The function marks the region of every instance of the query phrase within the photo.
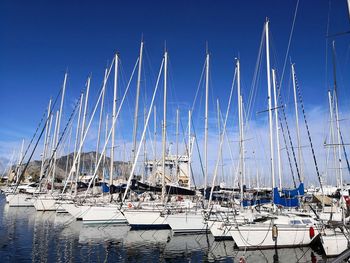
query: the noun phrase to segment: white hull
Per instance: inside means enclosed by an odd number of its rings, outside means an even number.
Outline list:
[[[139,209],[141,210],[127,210],[123,212],[124,215],[128,223],[131,227],[133,229],[147,229],[166,228],[170,228],[164,216],[161,216],[161,211],[145,210]]]
[[[40,196],[36,198],[33,203],[34,203],[34,206],[37,211],[56,211],[56,200],[54,197],[50,196]]]
[[[288,247],[307,246],[311,243],[312,239],[309,238],[309,228],[291,228],[288,226],[279,226],[278,231],[278,235],[277,242],[274,241],[272,237],[272,228],[261,227],[243,226],[245,227],[239,226],[239,227],[229,230],[238,248],[265,248],[284,247]]]
[[[321,238],[321,243],[327,257],[330,257],[339,255],[349,248],[349,244],[347,239],[345,235],[343,233],[339,232],[334,232],[327,235],[322,235]]]
[[[241,226],[235,226],[230,229],[230,233],[239,249],[246,248],[250,249],[257,248],[272,248],[308,246],[319,233],[313,223],[307,224],[298,223],[299,224],[292,224],[288,223],[288,217],[283,216],[273,220],[269,220],[263,223],[248,224]],[[273,225],[277,226],[278,233],[276,242],[273,238]],[[310,228],[313,228],[314,235],[310,238]],[[290,217],[290,221],[296,221],[296,218]]]
[[[33,205],[33,200],[31,195],[23,194],[19,193],[17,194],[9,194],[6,196],[6,200],[9,204],[9,207],[32,207]]]
[[[227,225],[227,224],[221,221],[208,221],[208,225],[210,229],[210,231],[213,236],[215,240],[231,240],[233,239],[232,236],[229,231],[231,229],[231,225]]]
[[[168,215],[166,218],[167,223],[168,223],[172,230],[173,234],[193,234],[206,233],[208,230],[207,224],[204,219],[202,214],[199,210],[197,213],[191,212],[179,213]]]
[[[107,205],[105,206],[85,206],[82,210],[82,211],[86,211],[81,216],[83,223],[91,223],[118,224],[125,224],[128,222],[125,218],[121,213],[118,208],[120,207],[112,205]]]
[[[66,202],[61,202],[63,203],[59,203],[58,206],[66,211],[77,220],[81,220],[84,212],[82,209],[82,206],[79,206],[74,203],[70,202],[64,203]]]

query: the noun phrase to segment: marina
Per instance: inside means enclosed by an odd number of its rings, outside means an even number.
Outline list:
[[[47,63],[41,70],[47,74],[55,70],[55,77],[39,78],[38,90],[30,83],[31,106],[19,106],[26,102],[22,96],[8,114],[17,114],[16,118],[3,117],[4,128],[0,132],[0,262],[9,262],[311,262],[346,262],[350,260],[350,183],[348,97],[350,52],[349,35],[350,7],[350,0],[322,2],[316,15],[311,3],[297,0],[284,5],[280,3],[254,4],[258,17],[247,11],[235,17],[223,7],[234,8],[228,2],[214,7],[212,3],[199,7],[189,5],[184,9],[172,3],[176,10],[166,13],[175,25],[187,20],[188,26],[180,25],[182,34],[190,25],[197,28],[191,34],[202,32],[210,37],[201,48],[182,48],[176,45],[185,40],[193,46],[195,41],[183,36],[178,40],[168,26],[155,27],[150,20],[141,22],[142,17],[154,17],[158,9],[142,13],[136,20],[152,28],[153,34],[141,34],[141,38],[120,36],[139,33],[130,23],[123,29],[105,23],[100,31],[89,23],[93,35],[114,28],[124,33],[112,36],[105,48],[87,52],[83,59],[74,54],[85,47],[79,38],[69,37],[70,55],[64,56],[73,65],[57,76],[57,66],[64,62],[40,58]],[[241,34],[226,34],[198,26],[200,11],[209,12],[210,8],[217,8],[216,21],[205,16],[205,21],[218,27],[239,26]],[[21,78],[1,76],[12,80],[3,94],[10,94],[12,82],[23,95],[23,78],[33,82],[32,69]],[[67,32],[84,34],[86,30],[76,31],[69,27],[81,22],[75,18],[66,25]],[[160,45],[154,38],[164,31],[171,40]],[[109,12],[118,8],[114,3],[95,6]],[[239,24],[221,22],[222,17],[229,19],[251,19]],[[171,16],[177,12],[183,14],[186,10],[196,16],[198,21],[189,17]],[[143,3],[141,8],[125,3],[119,7],[141,10],[150,8]],[[316,19],[327,27],[308,29]],[[113,16],[99,16],[114,23],[121,17]],[[283,10],[285,17],[276,15],[275,10]],[[14,12],[14,6],[6,3],[5,7]],[[48,12],[55,12],[46,5],[41,6]],[[92,13],[97,12],[89,3],[87,7]],[[243,32],[250,35],[241,43]],[[120,14],[126,20],[130,19],[126,12]],[[90,40],[97,46],[97,37]],[[223,50],[221,42],[230,47]],[[84,12],[76,16],[86,18]],[[246,10],[247,4],[240,3]]]

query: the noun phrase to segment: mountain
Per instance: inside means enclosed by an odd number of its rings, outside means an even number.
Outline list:
[[[74,154],[70,153],[69,155],[62,156],[58,158],[56,162],[55,177],[57,181],[61,181],[65,179],[65,177],[70,171],[73,162],[73,158]],[[95,169],[96,156],[96,152],[81,153],[80,170],[81,174],[90,174],[92,175]],[[38,181],[40,176],[41,162],[42,161],[36,160],[30,162],[24,174],[24,178],[33,181]],[[113,172],[114,176],[121,176],[125,178],[129,176],[130,166],[128,162],[114,161],[114,170]],[[102,178],[103,168],[103,162],[108,177],[110,166],[110,158],[106,156],[104,163],[102,158],[102,160],[97,173],[100,178]],[[52,173],[52,167],[46,167],[44,170],[45,175]],[[16,166],[12,166],[12,175],[15,170]],[[26,164],[21,165],[21,170],[23,170]],[[98,154],[97,157],[100,158],[101,154]],[[48,164],[46,160],[45,164]],[[10,178],[11,181],[11,175]]]

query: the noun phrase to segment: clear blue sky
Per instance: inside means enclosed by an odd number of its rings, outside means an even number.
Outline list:
[[[172,82],[178,102],[191,105],[204,61],[206,40],[212,57],[211,80],[214,97],[226,98],[228,93],[234,67],[234,57],[239,56],[241,60],[244,91],[248,96],[264,22],[266,17],[270,17],[272,63],[281,73],[296,4],[295,0],[275,1],[190,1],[186,0],[168,1],[28,1],[5,0],[0,3],[0,138],[1,142],[18,141],[23,137],[30,137],[34,130],[50,97],[55,95],[61,85],[64,72],[68,67],[69,77],[67,94],[71,98],[77,98],[87,76],[91,71],[93,75],[93,89],[96,93],[103,74],[104,67],[112,58],[115,51],[119,52],[127,76],[129,75],[138,53],[141,36],[143,34],[150,63],[155,73],[159,67],[165,40],[170,55]],[[289,55],[296,64],[299,79],[303,86],[304,97],[307,105],[326,105],[326,66],[330,78],[331,63],[326,64],[326,34],[329,0],[315,1],[300,0],[297,18]],[[339,60],[339,71],[341,90],[344,100],[348,97],[349,77],[349,35],[337,38],[337,53]],[[350,26],[346,0],[331,1],[329,32],[336,33],[349,30]]]

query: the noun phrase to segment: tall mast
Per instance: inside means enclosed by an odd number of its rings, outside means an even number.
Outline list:
[[[100,142],[100,136],[102,125],[103,111],[104,105],[105,91],[108,69],[107,67],[105,70],[103,85],[102,91],[102,95],[100,111],[99,119],[98,132],[97,142],[96,147],[95,162],[95,166],[97,165],[98,159],[99,150]]]
[[[147,158],[146,154],[147,156],[146,137],[145,135],[143,142],[143,148],[144,152],[143,156],[144,158],[144,162],[142,163],[144,163],[143,167],[144,167],[142,175],[142,177],[141,181],[144,182],[146,175],[146,169]],[[147,111],[146,107],[144,107],[144,126],[146,125]]]
[[[156,106],[153,107],[154,117],[154,137],[153,141],[154,145],[154,157],[153,168],[153,172],[155,175],[158,171],[157,153],[157,125],[156,110]]]
[[[79,109],[78,116],[77,125],[76,129],[75,140],[73,156],[73,166],[77,166],[78,165],[74,163],[75,157],[76,159],[76,154],[79,137],[80,122],[81,116],[82,107],[83,103],[84,95],[85,94],[81,93]],[[77,167],[75,167],[75,190],[74,194],[77,195],[77,186],[79,173],[78,172]],[[81,134],[83,134],[83,130],[81,128]],[[72,187],[71,190],[72,192]],[[67,179],[68,181],[68,178]]]
[[[244,140],[245,142],[244,131],[244,115],[243,98],[241,94],[240,96],[240,110],[241,116],[242,134],[242,139],[241,137],[242,143],[242,158],[241,156],[242,162],[242,166],[243,182],[245,185],[247,184],[246,177],[247,174],[245,168],[245,147]]]
[[[295,71],[294,64],[291,65],[292,71],[293,90],[294,92],[294,104],[295,108],[296,126],[297,135],[298,153],[298,161],[300,169],[300,176],[302,181],[304,181],[303,169],[302,164],[301,147],[299,123],[298,106],[297,97],[296,86],[295,75]]]
[[[204,145],[204,195],[206,192],[208,176],[208,148],[207,150],[208,144],[208,109],[209,89],[209,57],[210,57],[208,52],[207,50],[206,59],[206,77],[205,96],[205,126]]]
[[[46,128],[44,138],[44,145],[42,155],[42,159],[40,173],[40,178],[39,182],[40,186],[39,186],[41,189],[41,180],[43,176],[44,168],[44,163],[46,159],[47,150],[48,142],[49,124],[50,120],[51,108],[52,98],[51,100],[50,98],[49,103],[47,110]]]
[[[105,170],[106,158],[106,151],[104,151],[103,156],[103,175],[102,182],[105,182],[105,172],[106,168]],[[108,131],[108,114],[106,114],[105,127],[105,142],[107,141]]]
[[[243,153],[244,155],[243,146],[243,129],[242,110],[241,91],[240,70],[240,63],[239,59],[236,60],[237,76],[237,90],[238,110],[239,130],[239,167],[240,187],[240,192],[241,202],[243,205],[243,184],[244,184],[243,180],[244,174],[244,158]]]
[[[59,114],[59,110],[57,110],[56,115],[55,125],[53,137],[52,147],[52,151],[54,154],[55,157],[57,150],[56,146],[57,142],[57,137],[56,135],[58,131],[58,126]],[[51,179],[52,182],[51,191],[53,191],[54,177],[55,179],[54,175],[56,170],[56,164],[55,159],[54,157],[53,166],[53,167]]]
[[[111,186],[113,183],[113,173],[114,161],[115,133],[115,122],[116,114],[117,90],[118,72],[118,68],[119,60],[118,53],[116,53],[115,58],[115,62],[114,81],[114,88],[113,103],[112,122],[112,129],[111,148],[110,166],[109,185]]]
[[[339,118],[338,103],[337,85],[336,70],[336,65],[335,46],[335,41],[332,42],[333,58],[333,69],[334,89],[334,93],[333,97],[334,103],[336,124],[337,132],[338,155],[338,163],[339,173],[340,183],[341,191],[343,188],[343,184],[342,165],[342,157],[341,153],[342,143],[340,132]]]
[[[141,43],[139,56],[138,73],[137,85],[136,96],[135,108],[134,119],[133,135],[132,162],[134,161],[136,152],[136,145],[138,122],[139,101],[140,88],[141,76],[142,63],[143,47],[144,44],[142,39]]]
[[[279,130],[279,125],[278,108],[277,101],[276,82],[276,74],[274,69],[272,69],[272,75],[273,87],[274,97],[274,101],[275,123],[276,135],[277,147],[277,151],[278,169],[279,187],[281,190],[282,188],[282,175],[281,156],[280,149]]]
[[[85,98],[84,109],[83,113],[81,129],[80,136],[80,145],[84,144],[83,143],[83,138],[85,131],[85,125],[87,114],[87,108],[88,104],[89,92],[91,79],[90,75],[87,80],[86,87],[86,94]],[[77,184],[80,170],[81,152],[82,151],[78,152],[78,159],[76,173],[76,186],[77,188]]]
[[[221,117],[220,108],[219,99],[217,99],[217,113],[218,129],[218,134],[219,142],[220,144],[221,134]],[[221,148],[220,153],[220,154],[219,158],[221,162],[221,173],[222,179],[224,175],[223,162],[223,152]]]
[[[189,110],[188,113],[188,187],[190,190],[191,186],[191,162],[192,156],[191,152],[192,150],[191,127],[191,110]]]
[[[336,158],[337,157],[336,153],[335,140],[334,129],[334,125],[333,121],[334,121],[333,111],[334,109],[332,99],[331,91],[329,89],[328,94],[329,105],[330,117],[330,125],[331,141],[332,139],[331,143],[333,151],[334,165],[336,166],[337,161]],[[339,182],[338,169],[335,169],[336,173],[337,185]]]
[[[179,181],[179,144],[178,140],[179,134],[179,110],[177,107],[176,114],[176,165],[175,163],[176,175],[177,181]]]
[[[270,62],[269,41],[269,20],[267,20],[265,24],[265,30],[266,50],[266,56],[267,78],[268,98],[268,105],[269,125],[269,133],[270,153],[271,170],[271,174],[272,190],[275,186],[274,163],[274,155],[273,134],[273,124],[271,94],[271,78],[270,74],[271,70],[270,66]]]
[[[19,156],[18,163],[16,178],[16,185],[19,181],[19,179],[21,171],[21,165],[23,156],[24,146],[24,139],[22,139],[21,147]]]
[[[164,203],[165,199],[165,194],[166,190],[165,183],[165,168],[166,148],[166,124],[167,96],[167,71],[168,55],[167,51],[165,51],[164,56],[164,91],[163,110],[163,118],[162,137],[162,186],[162,200]]]
[[[61,120],[63,107],[65,95],[66,86],[67,78],[68,75],[66,71],[64,78],[64,81],[62,90],[62,94],[60,106],[58,122],[57,131],[55,137],[56,135],[55,144],[59,143],[58,142],[58,139],[59,137]],[[53,172],[52,181],[52,186],[51,190],[53,191],[54,190],[55,172],[56,171]],[[57,148],[54,155],[54,170],[55,170],[56,166],[57,154]],[[56,148],[56,145],[55,146]]]

